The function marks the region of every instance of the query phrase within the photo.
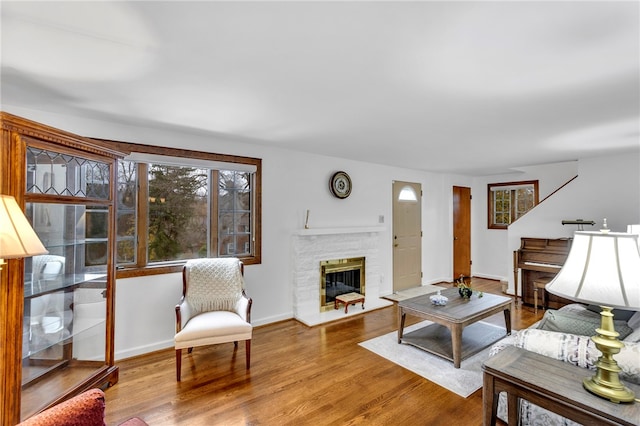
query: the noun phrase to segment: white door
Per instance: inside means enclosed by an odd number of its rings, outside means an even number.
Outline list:
[[[393,181],[393,290],[398,291],[414,287],[420,286],[422,277],[421,264],[421,242],[422,238],[421,221],[421,206],[422,194],[421,185],[416,183]]]

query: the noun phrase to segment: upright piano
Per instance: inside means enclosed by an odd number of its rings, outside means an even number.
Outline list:
[[[568,255],[572,240],[571,238],[550,239],[538,238],[521,238],[521,248],[514,253],[514,276],[517,296],[520,292],[523,304],[534,305],[534,281],[550,281],[561,269]],[[555,309],[572,302],[568,300],[546,292],[546,306]],[[521,289],[518,293],[518,275],[521,275]]]

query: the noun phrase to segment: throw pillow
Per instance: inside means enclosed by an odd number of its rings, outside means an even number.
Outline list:
[[[631,328],[636,329],[640,329],[640,311],[638,311],[628,320],[628,324]]]
[[[615,320],[622,320],[628,322],[631,317],[637,312],[635,311],[619,309],[613,309],[612,311]],[[601,307],[597,305],[587,305],[587,309],[598,314],[602,311]]]
[[[592,336],[596,334],[595,328],[599,328],[601,322],[599,316],[594,317],[590,311],[586,310],[583,312],[573,312],[567,313],[554,310],[548,310],[538,325],[537,329],[587,336]],[[614,326],[619,335],[619,339],[622,340],[634,331],[625,321],[614,320]]]
[[[590,337],[584,335],[570,334],[537,329],[527,329],[516,332],[514,346],[546,356],[555,359],[570,363],[583,368],[594,369],[598,358],[601,354]]]
[[[640,341],[640,328],[637,328],[630,334],[623,339],[624,342],[635,343],[639,343]]]
[[[555,359],[570,363],[591,370],[595,370],[595,363],[602,354],[596,347],[594,342],[589,337],[585,336],[547,331],[538,329],[527,329],[519,331],[515,334],[514,346],[518,347]],[[640,343],[624,342],[624,346],[614,358],[621,370],[619,379],[640,385]]]
[[[619,353],[613,356],[621,370],[620,375],[620,379],[626,381],[637,384],[640,384],[640,343],[623,342],[625,346],[621,349]]]

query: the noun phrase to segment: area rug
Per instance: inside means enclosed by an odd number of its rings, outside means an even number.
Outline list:
[[[397,331],[392,332],[358,344],[363,347],[461,396],[466,398],[482,387],[482,363],[488,358],[488,354],[492,344],[483,350],[462,361],[459,369],[454,368],[453,363],[449,361],[410,345],[397,343]],[[501,336],[505,336],[505,328],[484,322],[483,323],[495,329],[495,334],[487,336],[487,341],[497,339]],[[405,328],[405,334],[428,325],[431,321],[424,321]]]
[[[426,294],[434,293],[438,291],[449,287],[440,286],[427,284],[417,287],[404,290],[388,295],[382,296],[382,298],[396,302],[410,298]]]

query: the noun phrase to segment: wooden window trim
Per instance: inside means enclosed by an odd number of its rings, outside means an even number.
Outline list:
[[[255,227],[253,238],[254,251],[253,256],[241,257],[244,265],[261,264],[262,234],[261,230],[262,204],[262,160],[259,158],[238,156],[183,149],[164,147],[101,139],[92,139],[99,145],[128,154],[135,152],[162,155],[170,157],[183,157],[237,164],[243,164],[252,165],[256,167],[253,195],[254,202],[253,211]],[[181,272],[185,261],[181,261],[147,264],[146,240],[147,232],[138,232],[137,257],[135,265],[128,265],[124,267],[117,267],[116,278],[124,278]],[[138,225],[148,227],[148,206],[143,197],[138,197],[138,213],[145,215],[143,220],[138,219]],[[146,180],[139,180],[139,193],[146,193],[148,188]],[[211,242],[217,251],[217,233],[212,233]],[[217,214],[211,214],[211,225],[217,225]],[[217,179],[212,189],[217,191]]]
[[[491,183],[487,185],[487,198],[488,220],[488,229],[508,229],[509,224],[503,225],[494,224],[494,211],[493,207],[494,201],[494,193],[493,188],[501,189],[499,187],[522,186],[532,185],[534,189],[534,205],[532,208],[539,204],[539,180],[530,180],[526,181],[519,181],[507,182]],[[510,224],[518,220],[516,217],[516,202],[513,200],[510,207],[512,220]],[[526,213],[520,216],[520,217],[524,216]]]

